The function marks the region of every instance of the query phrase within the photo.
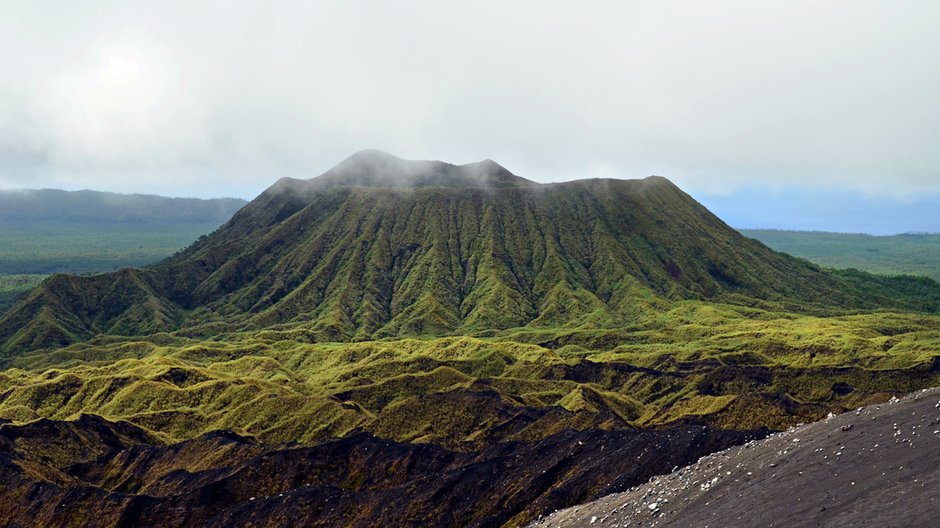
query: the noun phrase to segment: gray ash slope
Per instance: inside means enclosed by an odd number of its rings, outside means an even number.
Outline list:
[[[729,527],[811,526],[902,527],[938,526],[940,522],[940,388],[933,388],[884,404],[871,406],[796,428],[702,458],[697,463],[627,491],[558,512],[530,526],[534,528],[590,527]]]

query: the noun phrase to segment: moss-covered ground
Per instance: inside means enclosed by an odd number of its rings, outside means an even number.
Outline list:
[[[173,442],[216,429],[232,429],[270,443],[311,442],[364,429],[391,439],[456,445],[502,439],[535,439],[564,429],[655,427],[686,420],[731,428],[782,427],[940,383],[940,317],[913,313],[878,312],[828,317],[803,315],[686,300],[634,327],[597,330],[523,327],[480,336],[400,338],[359,342],[307,342],[303,326],[228,334],[209,341],[159,333],[147,338],[102,337],[81,344],[6,359],[0,374],[0,418],[22,422],[40,418],[71,419],[85,412],[130,421]]]

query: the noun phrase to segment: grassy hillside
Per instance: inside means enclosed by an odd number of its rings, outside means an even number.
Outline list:
[[[154,267],[85,277],[55,275],[0,319],[6,377],[0,381],[0,418],[23,420],[42,418],[65,419],[87,413],[128,420],[173,442],[225,427],[270,443],[311,442],[364,430],[396,441],[458,446],[543,438],[563,430],[655,427],[690,421],[730,428],[779,427],[940,381],[935,359],[940,340],[940,285],[928,279],[879,277],[856,271],[829,272],[745,238],[662,177],[628,181],[588,180],[543,186],[521,179],[492,162],[457,166],[436,162],[410,162],[372,152],[357,155],[317,179],[279,181],[215,232]]]
[[[940,383],[940,285],[925,277],[882,277],[855,270],[829,271],[740,235],[667,180],[587,180],[542,186],[517,177],[491,161],[458,166],[437,162],[410,162],[372,152],[357,155],[317,179],[279,181],[217,230],[157,265],[89,276],[54,275],[0,316],[0,432],[17,436],[30,422],[48,438],[64,431],[90,445],[114,426],[133,444],[145,436],[149,448],[120,447],[125,466],[68,466],[96,482],[145,482],[174,489],[204,489],[223,502],[252,502],[259,490],[291,491],[291,507],[316,511],[293,499],[307,492],[308,475],[289,454],[265,456],[245,466],[253,477],[214,485],[237,461],[201,460],[197,473],[177,472],[178,462],[166,462],[167,477],[143,474],[118,477],[204,442],[223,441],[233,449],[275,453],[273,446],[361,446],[362,453],[385,438],[396,454],[377,472],[316,469],[324,475],[345,475],[341,483],[327,479],[329,490],[355,490],[374,477],[403,490],[405,514],[429,521],[408,503],[437,470],[421,470],[400,481],[407,468],[436,468],[441,460],[470,456],[488,468],[466,482],[464,497],[477,498],[475,480],[493,481],[493,460],[520,460],[520,450],[545,455],[550,444],[573,464],[584,438],[639,431],[653,433],[630,453],[655,458],[675,444],[671,431],[684,431],[687,446],[707,432],[781,428]],[[578,479],[574,466],[551,465],[535,474],[536,481],[507,483],[498,523],[513,526],[535,514],[519,497],[522,489],[550,490]],[[57,504],[67,477],[56,472],[77,449],[26,440],[6,452],[44,454],[28,471],[44,478],[44,504]],[[381,524],[377,507],[390,501],[348,497],[342,511],[362,512],[362,526]],[[16,495],[26,503],[36,479],[19,473]],[[251,490],[230,487],[259,475],[272,476]],[[272,522],[289,518],[286,510],[267,510]],[[582,499],[600,489],[593,483],[577,492]],[[131,424],[107,425],[90,414]]]
[[[28,274],[22,274],[10,275],[0,274],[0,312],[2,312],[22,296],[40,284],[42,280],[46,278],[46,275]]]
[[[309,443],[362,429],[396,441],[430,443],[454,447],[506,440],[533,440],[567,429],[616,429],[657,426],[690,421],[728,428],[783,427],[940,383],[936,362],[940,348],[940,316],[881,313],[836,317],[805,316],[686,300],[647,323],[614,330],[518,329],[483,338],[464,337],[400,339],[354,343],[311,342],[312,333],[302,326],[223,335],[209,341],[158,334],[148,338],[103,337],[63,349],[6,358],[0,378],[0,419],[26,421],[38,418],[71,419],[85,412],[130,421],[172,442],[217,429],[231,429],[271,444],[292,441]]]
[[[55,277],[0,318],[0,349],[9,354],[78,342],[102,334],[131,336],[171,330],[194,337],[299,324],[317,341],[356,341],[415,336],[485,335],[509,328],[614,328],[642,323],[681,300],[698,299],[817,314],[886,307],[933,312],[940,310],[940,286],[933,282],[830,273],[741,236],[663,177],[640,180],[586,180],[542,186],[517,177],[492,162],[457,166],[436,162],[410,162],[372,153],[356,156],[324,175],[307,181],[283,179],[245,207],[220,229],[151,269],[93,277]]]
[[[69,347],[8,357],[0,363],[0,431],[13,434],[27,423],[43,429],[65,426],[42,419],[67,420],[83,443],[72,448],[56,430],[9,443],[38,461],[3,465],[13,469],[24,467],[28,479],[5,477],[10,486],[4,505],[59,504],[65,494],[87,484],[123,494],[108,508],[102,492],[89,500],[89,508],[101,508],[103,518],[118,518],[127,492],[150,495],[165,486],[159,497],[200,497],[181,510],[197,516],[207,500],[251,504],[256,499],[285,500],[283,509],[256,514],[278,524],[335,506],[335,489],[347,490],[343,504],[323,526],[366,526],[378,519],[416,518],[423,525],[460,526],[484,511],[500,520],[492,525],[519,526],[542,514],[635,484],[730,444],[704,441],[700,435],[796,425],[940,383],[940,317],[913,313],[876,313],[821,317],[689,300],[638,324],[612,329],[518,328],[483,337],[427,337],[358,342],[323,342],[303,323],[198,340],[161,332],[145,338],[98,337]],[[86,447],[97,426],[87,413],[138,426],[149,444],[168,448],[138,446],[97,458],[107,466],[96,471]],[[52,461],[64,469],[77,454],[90,462],[73,466],[84,478],[75,484],[44,484],[38,493],[36,480],[64,481],[46,467]],[[241,461],[231,458],[248,449],[245,474],[227,479],[248,487],[234,493],[213,491]],[[323,485],[330,494],[317,503],[300,499]],[[347,457],[328,448],[337,443],[357,445]],[[462,463],[450,472],[440,464],[469,457],[477,466]],[[370,489],[398,489],[380,498],[370,498]],[[277,456],[275,448],[286,444],[290,451]],[[308,457],[301,446],[319,446]],[[696,436],[677,440],[672,431]],[[178,515],[173,508],[154,518]],[[389,513],[388,504],[402,505]]]
[[[874,273],[893,275],[902,274],[921,275],[940,281],[940,234],[906,234],[890,236],[876,236],[861,234],[795,231],[741,229],[743,235],[759,240],[774,249],[804,258],[822,266],[834,268],[853,268]]]

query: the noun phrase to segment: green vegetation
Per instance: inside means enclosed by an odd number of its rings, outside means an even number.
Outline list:
[[[219,230],[152,268],[92,277],[55,277],[0,318],[0,354],[73,344],[102,334],[131,336],[174,331],[194,338],[293,325],[310,341],[359,341],[398,337],[466,335],[484,336],[510,328],[618,328],[641,323],[680,300],[710,300],[770,310],[820,314],[887,308],[936,312],[940,309],[940,287],[935,282],[830,274],[807,262],[774,251],[737,233],[664,178],[626,181],[589,180],[541,187],[524,184],[497,188],[429,185],[407,188],[323,186],[317,178],[308,183],[284,181],[261,195]]]
[[[310,442],[363,429],[394,440],[461,446],[513,439],[532,440],[566,429],[654,427],[685,420],[732,428],[781,427],[940,382],[940,285],[928,278],[876,276],[856,271],[827,271],[742,236],[662,177],[635,181],[591,180],[540,186],[516,177],[492,162],[463,166],[426,162],[413,164],[370,153],[311,181],[282,180],[240,211],[220,229],[157,265],[86,277],[54,275],[0,317],[0,418],[22,421],[45,417],[68,420],[84,412],[132,422],[171,441],[226,427],[268,442]],[[393,170],[389,183],[378,169]]]
[[[245,202],[233,199],[200,200],[141,195],[127,195],[90,191],[12,190],[0,191],[0,274],[99,273],[123,268],[144,266],[170,256],[228,220]]]
[[[228,198],[207,200],[188,198],[173,198],[151,195],[129,194],[119,194],[86,190],[80,191],[67,191],[51,189],[35,190],[21,189],[17,190],[0,190],[0,225],[11,225],[19,223],[53,222],[57,224],[92,223],[144,225],[193,224],[222,224],[246,203],[242,200]]]
[[[217,200],[180,199],[138,195],[122,195],[89,191],[70,192],[55,190],[0,190],[0,313],[42,281],[43,277],[53,273],[89,274],[113,271],[123,268],[146,266],[171,256],[200,237],[214,231],[243,205],[244,201],[231,199]]]
[[[641,326],[618,330],[517,329],[486,338],[461,337],[404,339],[352,343],[306,342],[300,328],[234,333],[208,341],[158,334],[148,338],[105,337],[65,348],[7,358],[0,379],[0,418],[24,421],[40,418],[72,419],[89,412],[138,424],[169,441],[190,438],[212,429],[227,428],[273,443],[293,441],[310,442],[363,429],[391,439],[456,446],[505,439],[534,439],[565,429],[647,427],[688,420],[734,428],[783,427],[939,383],[940,373],[934,366],[940,349],[940,317],[914,314],[880,313],[821,318],[686,300]]]
[[[47,277],[46,275],[26,274],[8,275],[0,274],[0,312],[2,312],[11,305],[19,298],[30,291],[37,286]]]
[[[782,251],[811,261],[822,266],[834,268],[853,268],[874,273],[892,275],[905,274],[926,276],[940,282],[940,234],[905,234],[890,236],[818,232],[742,229],[741,234],[759,240],[775,250]]]
[[[126,224],[37,222],[12,225],[2,225],[0,232],[0,275],[61,273],[84,274],[108,272],[127,267],[142,267],[166,258],[192,243],[201,236],[218,228],[219,224],[214,223],[159,225],[130,225]]]

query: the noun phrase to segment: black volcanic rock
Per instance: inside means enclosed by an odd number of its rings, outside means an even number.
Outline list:
[[[694,425],[658,431],[566,431],[535,442],[503,442],[475,451],[452,451],[433,445],[401,444],[361,433],[309,447],[265,446],[231,433],[217,432],[177,444],[144,443],[124,424],[85,418],[79,422],[51,422],[0,426],[0,438],[30,438],[59,444],[61,451],[76,452],[82,448],[98,456],[78,462],[38,458],[24,443],[0,442],[0,526],[54,526],[78,523],[84,526],[282,526],[286,525],[371,527],[376,526],[478,527],[520,524],[561,507],[623,489],[703,455],[766,434],[721,431]],[[79,431],[63,436],[59,430]],[[117,443],[113,438],[130,438]]]

